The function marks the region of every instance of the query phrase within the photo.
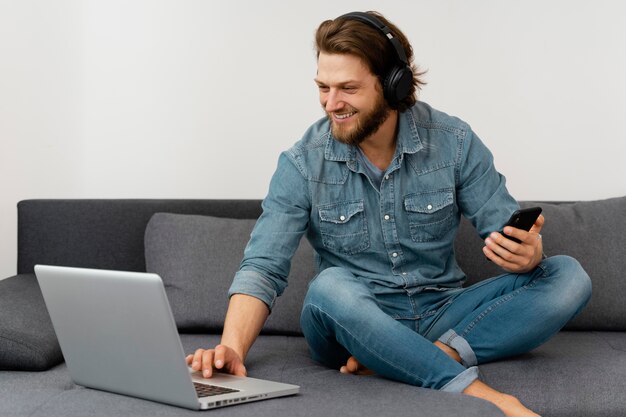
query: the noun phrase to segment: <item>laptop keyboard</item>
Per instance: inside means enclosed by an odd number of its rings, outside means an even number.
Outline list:
[[[199,397],[206,397],[230,393],[239,392],[239,390],[211,385],[194,382],[194,386]]]

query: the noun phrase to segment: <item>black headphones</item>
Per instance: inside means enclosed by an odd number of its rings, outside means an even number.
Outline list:
[[[413,81],[413,74],[408,62],[404,48],[388,27],[379,19],[373,15],[361,12],[350,12],[337,18],[344,19],[356,20],[367,24],[379,30],[392,45],[397,57],[397,62],[385,76],[383,82],[383,90],[384,96],[388,103],[393,106],[397,104],[409,95]]]

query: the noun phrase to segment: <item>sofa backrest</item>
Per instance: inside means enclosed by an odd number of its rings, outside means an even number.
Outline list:
[[[243,251],[252,222],[261,212],[260,200],[25,200],[18,204],[18,273],[31,273],[36,263],[119,270],[146,271],[144,239],[148,223],[155,213],[173,213],[235,219],[243,219],[236,237],[228,233],[219,233],[207,239],[216,241],[209,250],[222,251],[235,240],[236,251]],[[626,330],[626,287],[623,283],[626,267],[626,197],[605,200],[569,203],[521,202],[522,207],[537,205],[543,206],[546,223],[542,232],[546,255],[566,254],[577,258],[593,280],[593,298],[585,310],[568,325],[568,329]],[[314,274],[312,261],[298,261],[292,268],[292,273],[300,276],[299,281],[293,280],[285,295],[290,301],[279,299],[266,331],[282,333],[299,333],[297,310],[306,290],[306,279]],[[468,276],[468,285],[503,272],[484,258],[481,249],[483,243],[471,225],[463,219],[455,245],[458,262]],[[220,289],[207,295],[210,301],[222,311],[225,304],[225,292],[241,257],[237,254],[222,266],[226,272],[215,286]],[[218,332],[224,315],[207,317],[206,329]],[[178,321],[182,330],[199,331],[205,330],[199,321]],[[305,242],[300,249],[301,257],[314,252]],[[185,307],[186,311],[198,310],[192,304]],[[163,276],[167,289],[177,285],[167,285],[169,277]],[[155,264],[156,272],[163,266]],[[183,237],[193,235],[182,233]]]
[[[113,269],[131,271],[145,271],[144,236],[146,226],[153,215],[158,212],[193,214],[230,218],[257,218],[261,212],[261,200],[162,200],[122,199],[60,200],[23,200],[18,205],[18,274],[32,273],[36,263],[104,269]]]

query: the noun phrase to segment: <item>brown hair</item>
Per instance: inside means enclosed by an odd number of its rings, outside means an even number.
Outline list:
[[[357,56],[364,61],[372,73],[378,77],[382,87],[386,75],[398,62],[398,57],[392,45],[379,30],[361,21],[341,17],[333,20],[327,20],[321,23],[316,32],[315,39],[315,45],[318,57],[321,52],[332,54],[348,54]],[[413,50],[405,35],[393,24],[378,12],[368,11],[367,13],[382,21],[391,31],[401,44],[407,56],[407,60],[413,73],[413,80],[409,95],[403,100],[396,104],[393,108],[402,112],[414,105],[417,99],[416,94],[425,83],[421,78],[426,72],[419,72],[417,67],[413,62]]]

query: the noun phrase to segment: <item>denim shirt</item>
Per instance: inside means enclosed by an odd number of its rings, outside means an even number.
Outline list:
[[[483,238],[491,232],[501,228],[518,205],[506,189],[504,176],[496,171],[491,153],[465,122],[436,110],[421,101],[407,111],[400,113],[395,154],[384,175],[380,188],[374,185],[359,162],[356,147],[334,140],[330,130],[330,123],[326,117],[312,125],[292,148],[281,154],[266,197],[262,204],[263,211],[252,233],[239,269],[228,294],[242,293],[256,297],[272,308],[276,299],[286,288],[291,259],[305,233],[316,253],[318,271],[335,266],[346,268],[356,275],[394,289],[403,289],[412,294],[425,290],[443,290],[461,286],[466,278],[454,257],[453,243],[462,215],[471,221]]]

